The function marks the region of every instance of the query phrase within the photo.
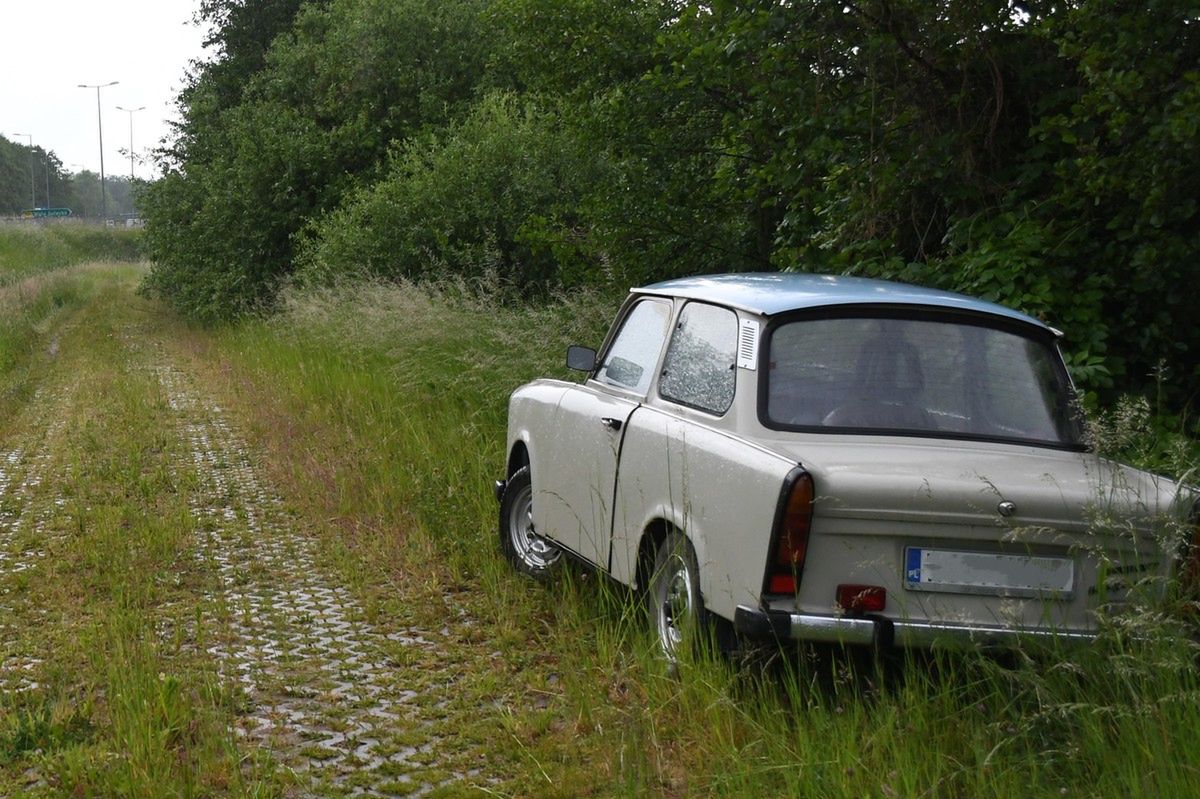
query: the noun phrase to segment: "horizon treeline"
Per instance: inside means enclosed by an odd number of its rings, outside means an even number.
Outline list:
[[[621,287],[679,275],[746,270],[790,270],[875,276],[956,290],[1021,309],[1065,331],[1064,347],[1076,381],[1104,399],[1124,391],[1156,392],[1162,411],[1188,409],[1200,390],[1200,330],[1193,311],[1200,272],[1200,12],[1194,0],[930,3],[920,0],[687,2],[602,0],[202,0],[200,18],[211,25],[215,59],[197,68],[179,98],[182,120],[175,143],[161,154],[164,175],[145,196],[153,287],[189,316],[216,321],[267,308],[287,281],[320,282],[356,277],[475,280],[507,303],[584,285]]]
[[[99,174],[89,170],[68,173],[56,153],[38,146],[30,147],[0,135],[0,216],[16,216],[32,208],[70,208],[74,218],[99,219],[105,210],[111,218],[135,214],[137,192],[142,183],[121,175],[107,175],[105,180],[106,202],[101,201],[101,183]]]

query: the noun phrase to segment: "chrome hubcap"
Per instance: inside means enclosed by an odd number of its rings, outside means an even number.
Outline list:
[[[546,569],[555,563],[561,555],[561,551],[535,533],[532,514],[532,488],[527,486],[522,488],[511,504],[508,522],[509,535],[514,551],[521,560],[532,569],[539,570]]]
[[[662,576],[657,598],[657,623],[660,642],[666,654],[670,657],[674,657],[684,637],[685,631],[693,622],[692,591],[692,576],[685,561],[678,555],[672,555],[666,565],[666,573]]]

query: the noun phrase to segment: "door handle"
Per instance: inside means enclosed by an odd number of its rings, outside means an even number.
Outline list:
[[[618,419],[610,417],[601,417],[600,421],[603,426],[613,431],[619,431],[623,425],[622,421]]]

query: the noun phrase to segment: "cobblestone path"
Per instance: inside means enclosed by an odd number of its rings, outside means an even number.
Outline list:
[[[266,747],[316,795],[418,796],[454,777],[436,772],[435,738],[419,716],[419,695],[404,685],[397,665],[406,662],[405,648],[430,646],[416,630],[382,632],[363,620],[363,610],[333,576],[317,562],[312,542],[296,531],[281,504],[254,467],[245,442],[219,407],[204,397],[185,373],[161,362],[153,366],[186,445],[197,481],[189,502],[198,530],[195,557],[214,574],[216,587],[201,603],[199,612],[179,620],[216,661],[223,678],[236,684],[246,699],[238,731],[248,745]]]
[[[20,632],[27,619],[45,615],[46,609],[31,606],[25,592],[17,590],[13,580],[34,566],[46,553],[47,522],[54,504],[63,500],[44,498],[39,491],[51,460],[54,442],[61,433],[61,425],[47,411],[64,400],[61,396],[50,397],[39,391],[30,404],[31,411],[27,424],[33,434],[25,444],[0,452],[0,574],[5,578],[0,584],[0,652],[4,653],[0,667],[0,692],[7,693],[28,691],[39,687],[33,676],[43,659],[26,649],[27,642]]]
[[[231,738],[238,742],[233,768],[245,770],[248,785],[282,786],[288,797],[373,797],[479,795],[488,778],[455,758],[453,723],[456,675],[445,650],[462,617],[434,630],[411,629],[392,614],[371,618],[335,567],[327,564],[310,525],[287,508],[264,475],[244,436],[198,378],[174,362],[160,336],[128,320],[105,340],[136,378],[128,382],[155,411],[155,435],[140,438],[153,452],[144,462],[163,472],[162,484],[180,521],[168,561],[151,564],[162,592],[149,594],[145,631],[152,651],[170,668],[174,657],[193,685],[218,685],[221,709],[232,705]],[[86,452],[120,458],[103,437],[105,411],[90,393],[101,383],[74,374],[61,360],[6,425],[0,444],[0,699],[9,707],[49,708],[71,719],[71,701],[78,696],[110,700],[104,679],[84,682],[70,670],[95,651],[77,647],[66,665],[56,645],[90,612],[89,557],[105,557],[84,547],[93,531],[84,525],[91,511]],[[21,772],[0,790],[0,799],[12,795],[59,795],[61,761],[39,761],[40,751],[31,745]],[[39,589],[49,576],[78,584],[69,618]],[[128,485],[114,483],[106,500],[119,508]],[[86,745],[95,728],[90,726],[65,745]],[[106,720],[89,705],[78,718]],[[153,498],[127,507],[156,508]],[[101,362],[92,374],[111,374]],[[174,517],[160,517],[157,524],[173,524]],[[85,623],[104,624],[98,615]]]

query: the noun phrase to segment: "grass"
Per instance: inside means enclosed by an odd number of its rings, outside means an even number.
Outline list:
[[[95,265],[58,274],[52,284],[71,283],[74,300],[42,319],[57,348],[34,347],[19,371],[0,372],[0,387],[18,381],[37,385],[37,400],[0,419],[0,446],[10,484],[0,518],[6,555],[0,586],[4,609],[4,689],[0,694],[0,795],[142,796],[271,795],[273,780],[244,764],[231,731],[232,701],[202,654],[162,639],[156,631],[164,605],[186,598],[186,588],[176,584],[180,554],[190,546],[192,529],[184,484],[168,465],[180,457],[154,375],[133,357],[125,336],[151,309],[131,296],[143,273],[135,267]],[[26,295],[39,303],[49,288]]]
[[[566,343],[597,344],[618,298],[580,295],[537,309],[495,307],[464,290],[368,285],[290,295],[283,314],[215,331],[186,327],[131,291],[144,271],[131,265],[80,265],[31,276],[1,289],[0,469],[23,487],[0,489],[2,656],[0,703],[0,795],[161,796],[278,796],[302,785],[264,750],[249,748],[233,732],[251,700],[222,679],[207,647],[226,642],[243,609],[211,598],[216,577],[190,553],[208,523],[191,505],[202,477],[173,426],[176,412],[155,375],[153,353],[166,353],[250,433],[269,481],[283,494],[289,524],[317,534],[322,557],[352,590],[367,622],[431,640],[432,646],[388,649],[395,682],[415,692],[410,711],[419,723],[395,730],[388,746],[425,748],[394,770],[395,792],[432,784],[434,796],[795,796],[836,797],[1189,796],[1200,790],[1200,689],[1194,626],[1154,606],[1109,630],[1091,647],[994,658],[979,654],[915,655],[881,663],[828,649],[800,650],[734,663],[700,654],[669,677],[657,659],[636,598],[593,575],[568,572],[547,587],[518,578],[499,557],[490,481],[501,474],[507,395],[528,378],[561,372]],[[1195,475],[1194,444],[1172,433],[1149,443],[1144,413],[1116,409],[1100,429],[1114,447]],[[233,573],[248,585],[278,568],[252,559]],[[260,544],[240,514],[228,530],[250,554]],[[306,741],[316,760],[329,751]]]
[[[95,292],[95,282],[88,267],[82,266],[34,275],[7,286],[0,286],[0,420],[28,399],[34,383],[34,367],[48,351],[58,349],[57,334],[63,323]]]
[[[880,666],[821,650],[789,653],[772,664],[735,665],[705,657],[686,663],[678,680],[663,674],[633,598],[592,576],[571,574],[545,589],[512,575],[497,553],[495,504],[488,487],[502,471],[506,397],[515,386],[535,376],[559,374],[566,343],[598,343],[616,299],[582,295],[539,310],[495,308],[459,289],[435,291],[377,285],[292,295],[283,314],[213,333],[191,330],[188,350],[250,424],[276,481],[308,518],[322,519],[325,551],[380,614],[409,613],[420,603],[434,622],[453,607],[473,618],[453,654],[457,699],[442,728],[497,781],[485,786],[490,794],[522,796],[927,796],[1194,795],[1200,787],[1200,715],[1195,643],[1187,631],[1149,610],[1137,619],[1137,635],[1117,625],[1092,647],[997,660],[979,654],[922,656]]]
[[[37,346],[57,347],[53,332],[60,320],[93,296],[96,283],[91,264],[100,260],[135,261],[141,231],[112,230],[86,224],[0,225],[0,418],[26,397],[31,382],[25,371],[34,358]]]
[[[42,225],[24,223],[0,225],[0,287],[20,280],[36,273],[71,266],[90,261],[136,261],[140,259],[140,243],[143,231],[118,228],[108,228],[87,223],[59,222]]]

